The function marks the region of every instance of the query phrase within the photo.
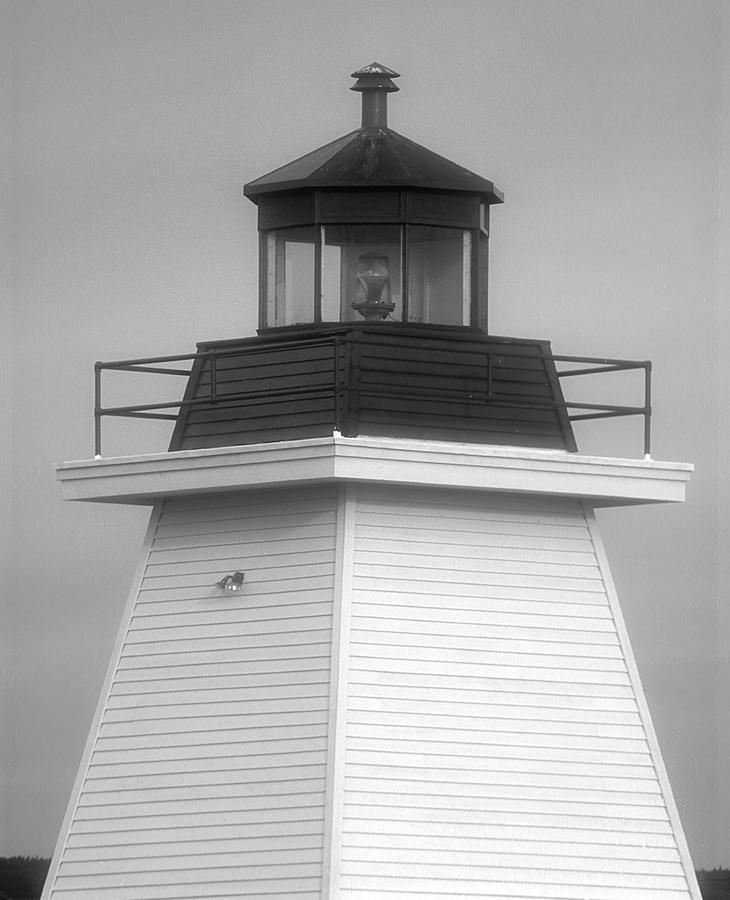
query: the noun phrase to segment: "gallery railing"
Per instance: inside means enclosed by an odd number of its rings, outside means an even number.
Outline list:
[[[332,347],[332,384],[293,386],[221,393],[219,386],[220,363],[230,357],[239,357],[272,352],[272,345],[208,349],[194,353],[95,363],[94,453],[97,458],[102,455],[102,420],[106,417],[128,417],[177,421],[182,410],[193,408],[211,408],[221,403],[257,402],[301,395],[333,396],[334,406],[333,430],[348,434],[345,419],[348,413],[350,395],[364,393],[402,400],[434,399],[482,402],[495,406],[518,407],[527,410],[553,410],[571,422],[632,416],[643,416],[643,451],[646,458],[651,455],[651,362],[630,360],[538,353],[530,354],[528,359],[552,363],[559,379],[636,370],[643,370],[643,405],[578,402],[532,397],[520,401],[502,399],[493,392],[495,360],[501,365],[505,359],[526,360],[525,354],[506,350],[484,351],[484,389],[477,392],[446,386],[436,388],[430,387],[360,384],[352,375],[352,350],[361,340],[351,335],[330,335],[319,340],[308,340],[307,347]],[[168,401],[104,407],[102,397],[102,373],[108,370],[183,377],[188,379],[196,363],[208,365],[209,383],[204,395]],[[286,341],[276,343],[276,351],[286,350]],[[172,364],[191,362],[191,368],[181,368]]]

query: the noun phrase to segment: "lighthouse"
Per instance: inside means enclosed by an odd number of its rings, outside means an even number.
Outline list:
[[[43,894],[44,900],[178,900],[207,897],[312,900],[490,898],[502,900],[700,900],[699,892],[595,518],[596,507],[683,501],[691,466],[650,457],[650,363],[554,355],[546,338],[496,337],[489,328],[487,280],[491,208],[504,200],[494,184],[393,131],[386,108],[399,74],[375,62],[353,73],[363,109],[359,128],[244,186],[258,210],[260,298],[257,336],[200,343],[192,354],[96,364],[95,457],[57,467],[66,499],[151,506],[148,532]],[[102,421],[110,416],[168,418],[175,422],[168,452],[123,457],[104,456]],[[643,417],[645,438],[636,459],[581,454],[572,429],[576,420]],[[172,402],[105,407],[100,387],[108,369],[185,379],[185,391]],[[632,369],[644,374],[645,394],[636,406],[566,401],[569,379]]]

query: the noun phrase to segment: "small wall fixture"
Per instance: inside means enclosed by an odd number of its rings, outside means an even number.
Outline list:
[[[240,571],[233,572],[235,573],[225,575],[222,579],[217,582],[215,586],[230,592],[236,592],[242,589],[244,578],[244,573]]]

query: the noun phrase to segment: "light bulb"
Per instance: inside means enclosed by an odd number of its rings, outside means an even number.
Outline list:
[[[356,275],[357,287],[357,297],[351,306],[356,310],[367,320],[385,319],[395,308],[395,304],[391,302],[388,257],[380,253],[372,252],[359,255]]]

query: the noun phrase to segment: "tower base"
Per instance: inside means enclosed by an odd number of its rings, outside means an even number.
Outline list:
[[[43,897],[47,899],[146,900],[216,897],[374,900],[388,897],[430,900],[465,897],[601,900],[697,900],[700,896],[591,508],[577,498],[350,482],[184,496],[158,503]],[[246,573],[242,591],[229,593],[214,584],[234,569]]]

